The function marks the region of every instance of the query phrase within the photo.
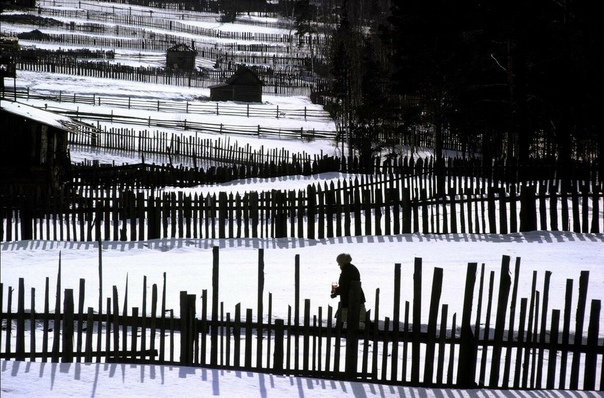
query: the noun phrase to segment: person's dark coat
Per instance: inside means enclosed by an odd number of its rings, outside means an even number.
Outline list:
[[[341,308],[348,308],[348,303],[351,285],[351,282],[356,281],[360,282],[360,275],[359,271],[356,266],[350,263],[341,266],[341,271],[338,284],[339,284],[334,293],[335,296],[340,295]],[[365,297],[363,291],[361,287],[361,303],[365,303]]]

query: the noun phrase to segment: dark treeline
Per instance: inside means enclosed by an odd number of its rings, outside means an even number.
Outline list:
[[[332,36],[328,68],[333,80],[325,94],[332,99],[331,110],[337,118],[342,133],[347,135],[354,149],[366,157],[379,150],[389,149],[400,135],[410,134],[418,128],[428,128],[434,132],[436,158],[442,159],[442,135],[444,131],[458,135],[470,147],[478,147],[486,163],[493,159],[514,157],[525,160],[538,155],[555,158],[563,162],[584,158],[598,158],[604,148],[603,122],[596,108],[596,97],[602,89],[602,79],[597,66],[601,64],[602,26],[592,3],[564,1],[502,2],[411,0],[400,2],[376,0],[371,12],[364,6],[367,2],[348,0],[339,9],[339,20]],[[378,130],[382,139],[376,140]]]

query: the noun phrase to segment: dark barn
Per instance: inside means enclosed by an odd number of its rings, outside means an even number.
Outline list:
[[[195,68],[195,60],[197,55],[197,51],[193,48],[181,43],[182,44],[177,44],[167,49],[166,56],[166,68],[168,69],[181,71],[192,72]]]
[[[224,82],[216,85],[210,86],[210,100],[215,101],[231,101],[254,102],[262,102],[262,89],[263,83],[258,77],[256,73],[247,67],[243,66],[238,69],[233,75]]]
[[[2,128],[0,135],[0,185],[9,186],[18,186],[24,188],[59,188],[65,180],[70,166],[69,153],[67,147],[68,133],[74,122],[69,118],[13,101],[1,100],[0,105],[0,124]]]

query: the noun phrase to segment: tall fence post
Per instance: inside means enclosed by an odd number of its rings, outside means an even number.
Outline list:
[[[212,286],[212,312],[211,316],[212,322],[212,327],[210,339],[211,343],[210,364],[214,366],[218,365],[218,326],[219,300],[219,247],[214,245],[213,250]]]

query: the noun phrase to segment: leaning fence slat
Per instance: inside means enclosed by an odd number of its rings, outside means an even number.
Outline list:
[[[599,327],[599,323],[601,307],[601,300],[592,300],[591,302],[590,319],[588,329],[585,363],[583,389],[586,390],[594,390],[596,377],[598,344]]]
[[[504,370],[502,382],[502,387],[506,389],[511,379],[510,374],[511,363],[512,355],[513,333],[515,325],[516,309],[518,291],[520,266],[520,258],[516,258],[512,292],[512,296],[510,304],[510,308],[508,328],[508,333],[505,358]]]
[[[444,269],[438,267],[434,269],[430,304],[426,344],[425,363],[423,380],[425,384],[430,385],[434,384],[433,376],[434,370],[434,365],[436,338],[437,320],[440,303],[440,299],[442,292],[443,270]]]
[[[536,375],[536,381],[535,388],[540,390],[542,381],[543,373],[544,348],[546,341],[547,323],[547,319],[549,300],[549,288],[552,271],[546,271],[545,275],[543,293],[543,295],[541,327],[539,335],[539,349],[537,362],[536,367],[537,374]]]
[[[560,310],[553,310],[552,314],[550,331],[551,331],[550,337],[549,352],[548,365],[546,387],[548,389],[554,389],[556,376],[557,362],[558,331],[560,315]],[[561,368],[559,374],[561,378],[565,376],[565,369]],[[562,385],[564,381],[560,380],[560,385]]]
[[[502,264],[500,274],[500,281],[496,319],[494,335],[491,372],[490,377],[489,386],[494,388],[499,386],[499,374],[501,355],[503,340],[509,290],[511,282],[509,274],[509,268],[510,256],[504,255],[502,260]]]
[[[477,263],[469,263],[467,269],[462,315],[459,359],[458,363],[457,386],[464,388],[470,388],[475,386],[475,376],[477,353],[477,340],[475,334],[472,330],[471,325],[471,319],[473,304],[473,294],[475,287]]]
[[[447,330],[448,305],[443,303],[441,310],[441,322],[439,331],[438,344],[439,346],[437,363],[436,380],[436,385],[441,385],[445,382],[443,378],[444,372],[445,354]]]
[[[528,323],[526,331],[526,346],[524,354],[522,380],[521,384],[523,388],[529,388],[528,381],[530,367],[530,355],[533,351],[534,345],[533,323],[534,323],[535,310],[538,291],[536,291],[537,275],[537,271],[533,271],[533,276],[531,288],[531,293],[528,314]]]
[[[589,276],[589,271],[581,271],[579,282],[579,295],[577,304],[575,332],[573,352],[569,388],[573,390],[578,389],[578,384],[580,372],[581,348],[582,343],[585,314],[586,307]]]
[[[565,302],[563,317],[562,342],[562,346],[568,346],[570,338],[570,323],[572,311],[573,280],[571,279],[567,279],[566,287]],[[562,350],[560,354],[560,370],[559,389],[565,389],[566,383],[568,354],[567,350]]]
[[[488,294],[486,314],[484,323],[483,342],[481,364],[480,368],[478,385],[482,387],[486,385],[486,378],[487,361],[489,350],[488,340],[490,339],[490,322],[491,318],[492,308],[494,289],[494,281],[495,275],[494,271],[490,271]]]
[[[518,330],[517,335],[517,342],[513,386],[514,389],[519,389],[521,385],[520,385],[522,369],[523,361],[522,362],[525,339],[525,327],[527,307],[527,298],[522,298],[520,306],[520,314]],[[513,331],[509,332],[513,335]],[[512,339],[511,335],[508,339]]]

